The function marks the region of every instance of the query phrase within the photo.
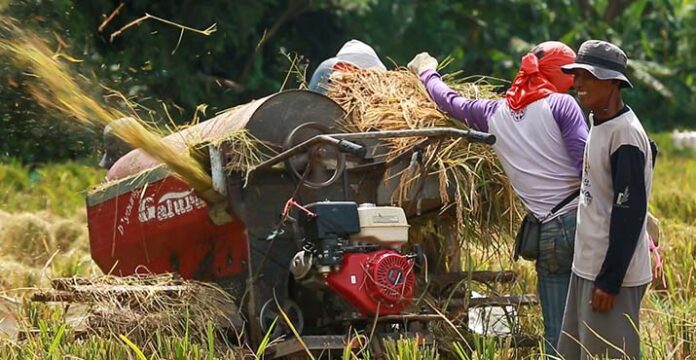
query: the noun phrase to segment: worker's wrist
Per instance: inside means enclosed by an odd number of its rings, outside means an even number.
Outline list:
[[[618,285],[611,284],[607,281],[605,281],[601,279],[596,279],[594,283],[594,286],[599,289],[609,294],[614,295],[618,295],[621,287],[620,284]]]
[[[426,69],[419,72],[419,76],[420,80],[424,83],[428,81],[431,76],[435,75],[439,78],[440,76],[435,69],[429,68]]]

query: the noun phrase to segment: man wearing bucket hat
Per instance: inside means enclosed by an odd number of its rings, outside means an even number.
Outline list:
[[[439,108],[476,129],[494,134],[497,140],[493,147],[516,193],[529,211],[523,228],[535,228],[539,231],[521,231],[517,238],[528,238],[534,250],[527,255],[522,251],[523,258],[536,260],[539,293],[544,323],[545,351],[547,355],[556,355],[555,348],[558,340],[571,271],[578,191],[582,166],[582,156],[588,131],[582,111],[573,97],[565,93],[573,83],[572,76],[562,73],[560,67],[575,61],[575,52],[565,44],[553,40],[539,44],[523,57],[520,69],[503,100],[478,100],[464,98],[445,84],[436,70],[438,61],[427,53],[418,54],[408,65],[409,70],[420,77],[428,92]]]
[[[605,41],[589,40],[581,45],[575,63],[562,66],[563,71],[575,76],[574,85],[580,104],[590,111],[591,127],[585,151],[572,273],[558,350],[565,359],[586,359],[593,356],[639,359],[641,355],[638,328],[640,303],[651,277],[648,234],[646,230],[647,203],[651,189],[655,152],[638,118],[631,108],[624,104],[621,94],[622,88],[631,88],[632,84],[626,75],[627,55],[618,47]]]
[[[372,47],[358,40],[352,39],[344,44],[335,57],[324,60],[317,68],[314,72],[309,82],[308,89],[314,91],[324,94],[327,91],[328,81],[331,75],[335,70],[354,68],[374,68],[387,70]]]

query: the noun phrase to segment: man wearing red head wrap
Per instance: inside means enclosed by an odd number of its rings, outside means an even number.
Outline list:
[[[505,97],[508,106],[513,110],[520,110],[535,101],[546,97],[552,93],[557,92],[564,93],[573,85],[573,77],[561,71],[561,66],[572,63],[575,59],[575,54],[572,49],[559,42],[546,42],[539,45],[522,58],[521,66],[511,86],[507,91]],[[540,58],[535,54],[541,54]]]
[[[582,111],[572,96],[564,94],[573,83],[573,77],[561,72],[561,66],[575,62],[575,52],[563,43],[550,41],[538,45],[522,58],[521,67],[503,100],[467,99],[448,87],[437,72],[438,61],[427,53],[418,54],[407,67],[421,79],[431,97],[444,112],[478,130],[494,134],[497,139],[494,149],[517,194],[529,211],[525,221],[539,226],[538,237],[528,237],[536,251],[522,256],[536,261],[540,299],[544,321],[546,355],[556,355],[555,347],[558,341],[571,271],[573,255],[578,190],[580,186],[584,150],[588,130]]]

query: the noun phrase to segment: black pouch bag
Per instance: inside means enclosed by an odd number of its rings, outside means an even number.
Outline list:
[[[526,260],[536,260],[539,255],[540,232],[543,220],[545,220],[563,207],[579,195],[579,190],[572,193],[553,208],[545,217],[540,220],[535,217],[531,212],[528,212],[524,218],[515,239],[515,246],[513,255],[513,259],[516,261],[521,257]]]
[[[524,259],[529,260],[537,260],[539,253],[539,249],[540,231],[541,223],[532,213],[528,212],[524,218],[516,236],[513,258],[516,262],[520,256]]]

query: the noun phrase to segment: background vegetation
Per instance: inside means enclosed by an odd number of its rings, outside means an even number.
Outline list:
[[[576,48],[585,40],[592,38],[606,39],[620,45],[632,59],[630,74],[638,86],[625,96],[649,129],[658,130],[696,126],[696,71],[696,3],[690,0],[513,0],[431,1],[417,0],[253,0],[202,2],[194,1],[132,1],[102,0],[81,1],[67,0],[0,0],[5,14],[18,19],[23,27],[44,35],[58,52],[66,54],[75,68],[89,79],[93,93],[101,92],[99,84],[118,90],[140,103],[156,122],[167,119],[162,106],[167,105],[174,122],[190,122],[198,104],[208,104],[208,114],[278,91],[282,85],[289,65],[288,54],[298,55],[308,75],[323,59],[333,56],[346,40],[357,38],[373,45],[385,63],[405,65],[419,51],[428,51],[440,59],[450,55],[454,60],[447,70],[511,79],[515,75],[520,58],[533,44],[548,40],[561,40]],[[61,159],[76,159],[95,152],[101,129],[75,129],[38,106],[28,95],[26,86],[30,76],[3,60],[0,72],[0,155],[16,157],[25,163],[38,163]],[[112,33],[147,13],[198,29],[216,24],[216,31],[208,37],[151,20],[144,21],[112,39]],[[103,22],[116,9],[120,9],[111,21]]]

